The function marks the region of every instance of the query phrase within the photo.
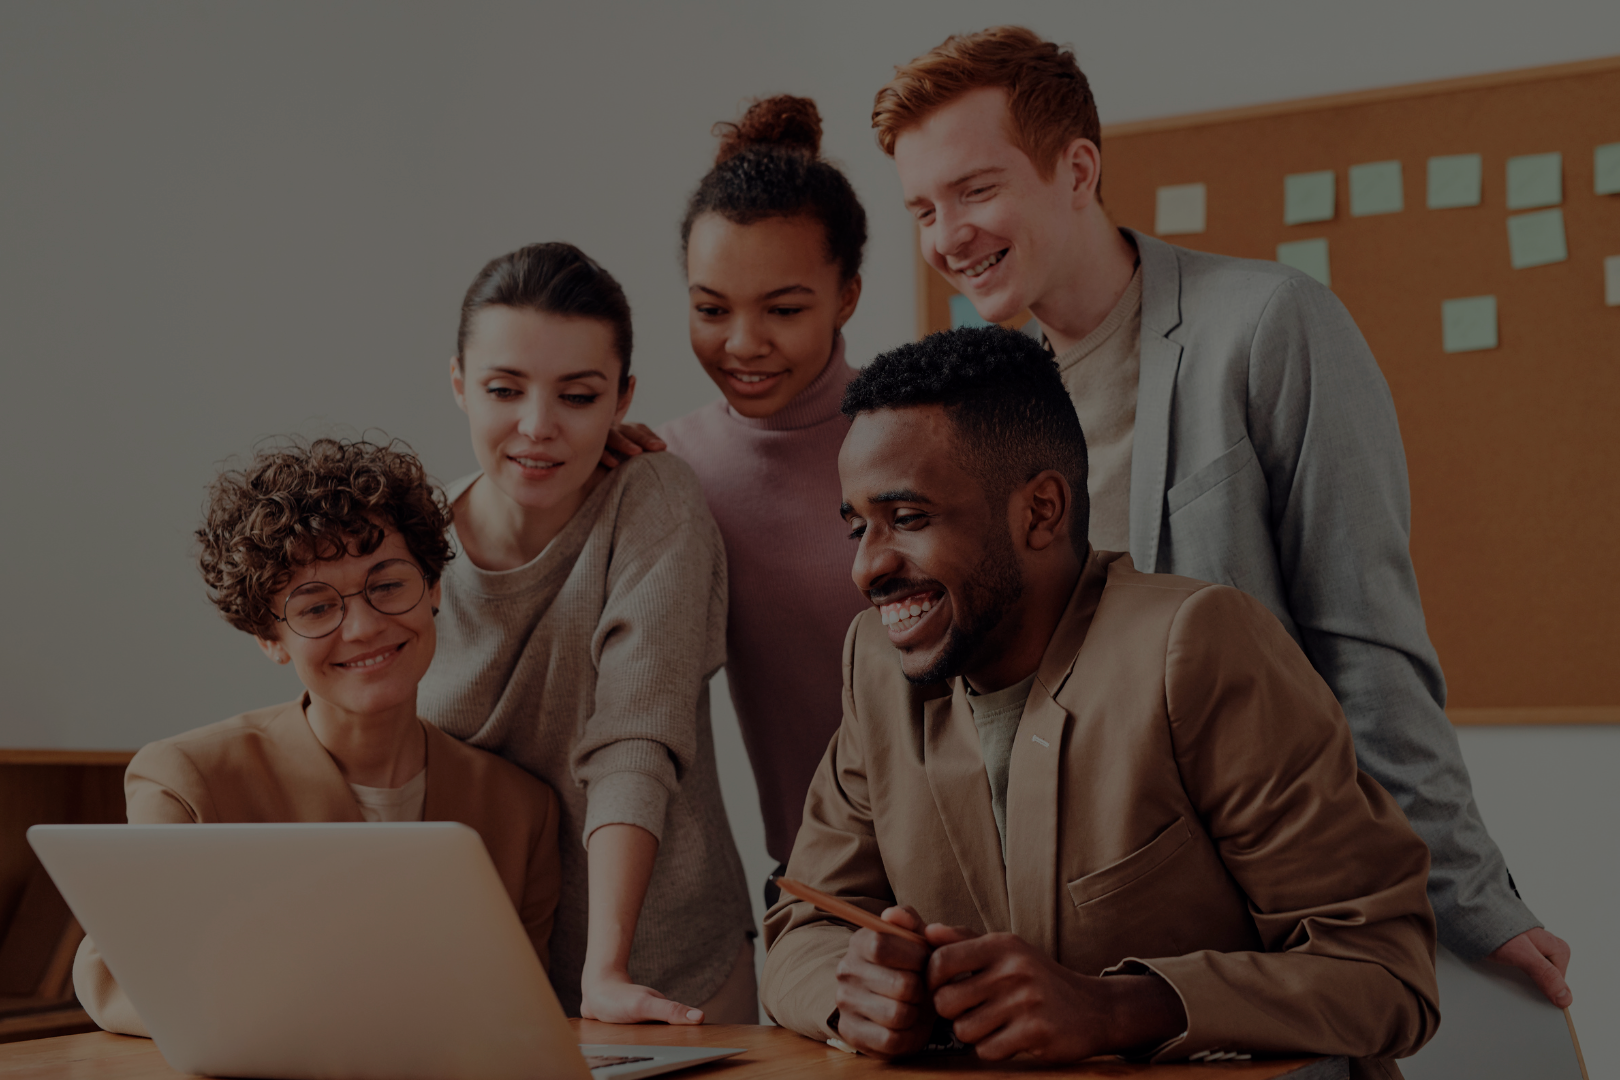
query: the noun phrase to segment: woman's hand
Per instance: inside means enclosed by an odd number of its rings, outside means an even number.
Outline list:
[[[617,425],[610,430],[600,463],[609,468],[613,468],[622,461],[645,452],[660,452],[667,449],[667,444],[656,435],[651,428],[644,424],[627,422]]]
[[[605,1022],[629,1024],[652,1021],[673,1024],[702,1024],[704,1016],[702,1011],[671,1000],[651,988],[632,983],[626,973],[582,978],[583,998],[581,1008],[581,1017]]]

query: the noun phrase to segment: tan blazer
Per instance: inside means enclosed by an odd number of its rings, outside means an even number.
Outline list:
[[[304,714],[305,699],[257,711],[147,745],[132,758],[125,777],[127,814],[130,824],[300,822],[363,822],[361,809],[333,760],[315,737]],[[549,966],[549,941],[560,888],[557,797],[550,787],[496,755],[468,746],[425,723],[427,772],[423,820],[460,822],[478,831],[542,963]],[[91,939],[84,939],[74,965],[75,988],[85,1010],[103,1029],[145,1036],[147,1030],[106,967]]]
[[[1135,571],[1127,555],[1093,554],[1037,672],[1011,757],[1006,814],[1008,865],[1004,865],[976,730],[961,682],[916,688],[905,680],[875,610],[857,617],[845,640],[844,718],[812,784],[788,874],[877,912],[894,902],[914,906],[926,920],[1017,934],[1078,973],[1154,970],[1176,988],[1187,1010],[1188,1032],[1157,1050],[1155,1061],[1220,1050],[1390,1057],[1415,1052],[1438,1026],[1433,917],[1425,893],[1428,853],[1388,794],[1357,768],[1348,727],[1331,693],[1281,625],[1258,602],[1232,588]],[[767,916],[763,1002],[779,1023],[812,1037],[830,1037],[837,966],[852,929],[786,897]],[[1362,1062],[1360,1072],[1392,1073],[1381,1063]]]

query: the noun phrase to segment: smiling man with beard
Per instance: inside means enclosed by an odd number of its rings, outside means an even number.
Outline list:
[[[1030,338],[991,328],[937,334],[879,357],[848,386],[842,408],[854,421],[839,458],[844,517],[858,546],[852,575],[874,607],[851,624],[844,652],[844,718],[812,785],[788,874],[926,935],[929,946],[852,927],[788,897],[770,912],[763,1002],[783,1026],[886,1058],[922,1051],[940,1022],[987,1060],[1025,1052],[1052,1062],[1123,1052],[1164,1060],[1265,1052],[1348,1055],[1354,1075],[1398,1075],[1387,1059],[1415,1052],[1437,1028],[1433,919],[1425,893],[1428,853],[1388,794],[1356,767],[1350,733],[1333,695],[1274,616],[1239,590],[1134,570],[1129,557],[1088,546],[1085,440],[1054,361]]]

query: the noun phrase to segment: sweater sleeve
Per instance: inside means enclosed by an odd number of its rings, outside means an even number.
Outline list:
[[[591,644],[596,667],[594,707],[572,752],[573,778],[587,790],[587,804],[582,841],[603,824],[634,824],[661,838],[667,804],[698,752],[700,718],[705,727],[708,678],[724,663],[727,586],[724,547],[691,468],[667,454],[643,457],[620,467],[639,466],[637,479],[627,483],[620,499],[613,557],[607,578],[603,612]]]
[[[1433,961],[1435,925],[1425,892],[1429,855],[1391,797],[1356,766],[1351,737],[1333,695],[1277,620],[1256,601],[1233,589],[1212,586],[1189,597],[1172,625],[1166,660],[1166,693],[1173,746],[1183,782],[1231,874],[1245,893],[1264,951],[1223,953],[1205,950],[1174,957],[1134,958],[1117,970],[1153,969],[1179,992],[1188,1016],[1188,1034],[1159,1051],[1162,1057],[1183,1058],[1198,1051],[1313,1052],[1379,1058],[1412,1054],[1435,1032],[1439,1018]]]
[[[193,763],[181,751],[158,742],[137,753],[125,772],[127,817],[129,824],[186,824],[202,820],[193,805],[206,789]],[[73,982],[79,1002],[91,1019],[104,1030],[149,1038],[149,1031],[113,977],[94,942],[87,936],[80,944],[73,966]]]

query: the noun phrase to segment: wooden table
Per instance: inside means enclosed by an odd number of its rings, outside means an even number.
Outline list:
[[[1015,1077],[1025,1080],[1046,1070],[1033,1061],[997,1066],[982,1065],[970,1058],[939,1057],[888,1065],[869,1058],[848,1054],[776,1027],[745,1025],[712,1025],[697,1027],[625,1026],[578,1020],[572,1021],[581,1043],[745,1047],[747,1054],[671,1075],[699,1080],[719,1080],[880,1077],[902,1080],[967,1073],[984,1080]],[[7,1080],[173,1080],[184,1075],[170,1069],[150,1040],[97,1032],[0,1045],[0,1075]],[[1344,1059],[1321,1058],[1184,1065],[1130,1065],[1108,1058],[1063,1068],[1061,1076],[1128,1078],[1132,1080],[1277,1080],[1333,1080],[1346,1076]]]

